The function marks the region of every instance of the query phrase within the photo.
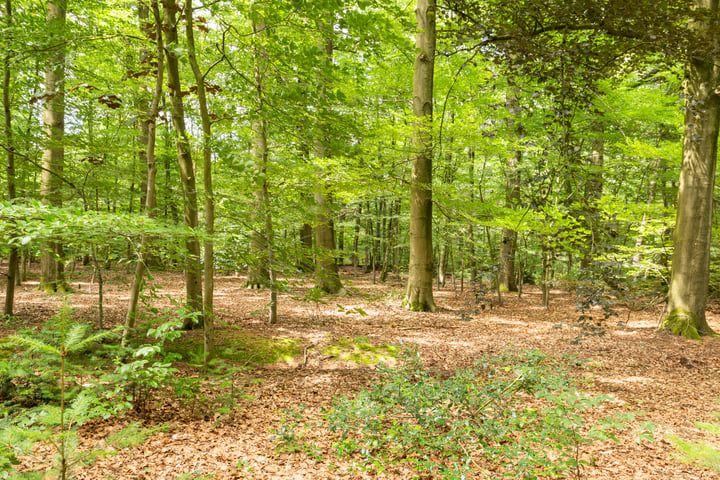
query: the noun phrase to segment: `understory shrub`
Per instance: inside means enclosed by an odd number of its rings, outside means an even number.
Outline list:
[[[596,424],[589,424],[582,414],[611,398],[606,396],[589,396],[580,392],[576,381],[568,376],[566,364],[579,362],[571,358],[553,359],[538,351],[510,353],[497,357],[482,357],[470,368],[453,372],[431,371],[424,367],[416,350],[406,350],[402,367],[392,369],[381,366],[380,382],[373,387],[362,391],[354,398],[337,398],[328,414],[330,431],[335,432],[334,451],[337,456],[351,458],[361,469],[382,472],[397,464],[410,464],[416,471],[449,479],[479,478],[482,474],[490,478],[514,478],[531,479],[563,476],[569,473],[579,476],[582,469],[593,460],[582,455],[582,446],[596,440],[617,439],[614,433],[633,419],[633,414],[605,418]]]
[[[677,458],[682,461],[688,463],[694,463],[711,469],[720,474],[720,447],[706,442],[696,442],[688,440],[672,435],[668,435],[668,438],[681,453]],[[695,422],[695,426],[714,435],[720,436],[720,423]],[[720,419],[720,412],[714,412],[713,416]]]

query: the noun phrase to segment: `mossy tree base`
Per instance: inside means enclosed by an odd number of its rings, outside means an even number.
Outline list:
[[[403,303],[403,307],[411,311],[418,312],[437,312],[438,308],[435,304],[431,293],[425,295],[419,290],[408,291],[408,293]]]
[[[704,336],[712,336],[716,334],[707,324],[691,312],[680,309],[676,309],[668,314],[662,324],[662,328],[670,331],[675,335],[682,336],[689,339],[699,340]]]

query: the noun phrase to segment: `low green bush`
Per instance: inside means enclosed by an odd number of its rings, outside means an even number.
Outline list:
[[[329,429],[335,433],[334,454],[354,460],[359,468],[379,472],[387,471],[397,464],[410,464],[414,470],[448,479],[480,478],[482,474],[494,478],[532,479],[564,476],[571,473],[579,476],[582,469],[594,461],[582,455],[582,446],[596,440],[617,440],[614,433],[634,418],[631,414],[606,418],[597,424],[589,424],[582,414],[610,398],[605,396],[589,396],[580,392],[576,381],[569,377],[566,365],[579,362],[573,358],[553,359],[538,351],[532,351],[478,359],[474,367],[454,372],[432,371],[424,367],[417,352],[409,349],[403,353],[404,363],[398,368],[380,367],[380,382],[372,388],[362,391],[354,398],[343,397],[336,400],[328,413]]]

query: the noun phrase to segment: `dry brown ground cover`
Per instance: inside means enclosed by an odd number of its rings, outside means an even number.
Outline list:
[[[146,425],[167,423],[167,431],[155,434],[141,446],[101,460],[77,472],[80,479],[173,479],[188,473],[206,474],[218,479],[299,479],[410,478],[412,473],[398,467],[378,476],[349,469],[349,462],[330,455],[330,438],[317,420],[335,395],[349,395],[372,384],[377,375],[375,365],[352,362],[327,352],[324,348],[343,338],[365,337],[372,345],[397,344],[402,341],[417,345],[428,368],[450,371],[470,365],[478,356],[502,353],[511,344],[520,349],[539,349],[552,356],[572,353],[590,362],[572,371],[592,383],[584,390],[593,394],[607,394],[615,398],[589,414],[590,419],[616,412],[644,412],[620,437],[623,443],[604,442],[582,447],[583,458],[595,457],[595,465],[584,470],[581,479],[716,479],[711,471],[673,460],[674,448],[664,437],[670,432],[691,439],[713,440],[694,427],[694,421],[711,421],[720,395],[720,338],[711,338],[699,342],[674,337],[655,330],[662,305],[642,312],[619,308],[620,318],[628,324],[622,329],[613,325],[604,337],[587,338],[579,345],[570,341],[578,332],[571,328],[553,329],[560,322],[571,324],[578,315],[572,294],[553,290],[550,310],[540,307],[540,290],[526,286],[523,296],[505,295],[502,304],[473,315],[471,321],[463,321],[460,313],[467,310],[472,295],[447,288],[435,293],[440,313],[412,313],[401,308],[402,282],[394,278],[386,284],[372,284],[372,276],[354,276],[350,270],[342,275],[352,287],[350,295],[326,298],[327,304],[316,305],[298,300],[310,285],[309,280],[294,285],[292,294],[282,294],[279,303],[280,323],[269,326],[257,312],[267,303],[267,292],[242,289],[243,277],[217,278],[218,348],[233,348],[234,333],[240,332],[262,338],[286,337],[297,340],[298,354],[291,360],[262,365],[248,360],[249,369],[233,379],[246,396],[230,414],[222,415],[180,404],[164,395],[146,412],[128,414],[142,419]],[[30,281],[17,292],[17,313],[20,325],[38,325],[55,313],[64,300],[57,296],[40,294]],[[75,293],[68,299],[77,316],[91,321],[97,317],[97,284],[89,284],[90,272],[78,272],[72,281]],[[121,323],[126,306],[129,275],[111,272],[105,290],[105,312],[107,324]],[[295,433],[317,448],[313,455],[282,450],[273,431],[295,423]],[[129,421],[128,417],[90,423],[82,428],[83,442],[90,446]],[[184,289],[178,273],[155,274],[160,293],[180,298]],[[638,423],[650,420],[658,423],[657,442],[637,444],[632,431]],[[720,332],[720,318],[709,311],[709,324]],[[367,316],[342,313],[355,307],[363,310]],[[184,367],[183,374],[197,375],[196,371]],[[187,339],[199,337],[201,332],[189,332]],[[0,336],[13,330],[3,325]]]

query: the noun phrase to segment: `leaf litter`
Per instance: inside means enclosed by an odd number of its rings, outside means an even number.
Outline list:
[[[408,312],[401,305],[403,282],[395,277],[384,284],[372,284],[372,275],[356,275],[348,268],[342,273],[351,294],[329,298],[324,304],[302,301],[303,293],[312,287],[310,277],[279,298],[279,323],[269,326],[262,313],[268,303],[268,292],[242,289],[243,276],[221,276],[216,279],[217,348],[232,351],[237,334],[270,342],[278,338],[293,346],[273,360],[266,351],[262,359],[249,356],[238,359],[244,370],[232,376],[232,386],[242,394],[228,399],[227,409],[160,396],[146,413],[87,423],[81,430],[82,445],[93,446],[132,421],[141,420],[146,427],[165,425],[139,446],[103,458],[77,471],[76,479],[114,479],[119,480],[197,478],[232,479],[352,479],[371,478],[404,479],[418,476],[403,464],[388,467],[381,475],[362,471],[348,459],[339,459],[331,454],[332,438],[323,426],[323,412],[330,407],[334,397],[353,394],[372,385],[377,378],[376,360],[392,361],[392,351],[403,343],[416,346],[427,368],[447,372],[472,365],[476,358],[501,354],[510,346],[517,349],[538,349],[553,357],[572,354],[585,361],[572,372],[585,380],[585,393],[610,395],[614,400],[586,413],[589,422],[614,413],[643,412],[618,436],[622,443],[602,442],[582,446],[582,456],[593,461],[580,475],[585,479],[709,479],[718,477],[709,470],[674,460],[675,448],[664,436],[671,433],[692,440],[714,441],[708,433],[694,426],[695,421],[712,421],[720,393],[720,338],[707,338],[700,342],[672,336],[656,329],[663,305],[640,311],[617,308],[624,325],[608,324],[607,334],[573,343],[578,333],[571,326],[578,315],[571,292],[552,291],[550,309],[541,308],[541,290],[526,285],[522,297],[505,293],[502,304],[470,312],[473,294],[448,287],[434,292],[439,313]],[[22,327],[40,324],[60,308],[63,298],[38,292],[30,281],[16,292],[16,324],[0,328],[3,337]],[[105,324],[122,324],[130,275],[117,273],[105,287]],[[91,283],[74,282],[69,302],[76,317],[89,321],[97,316],[97,290]],[[180,273],[156,273],[153,278],[164,294],[181,300],[184,288]],[[637,441],[637,429],[645,422],[656,422],[655,442]],[[709,325],[720,332],[719,308],[711,306],[708,312]],[[201,397],[216,397],[226,385],[204,386]],[[197,368],[181,367],[180,375],[198,376]],[[185,337],[201,343],[202,332],[187,332]],[[75,274],[89,282],[89,271]]]

